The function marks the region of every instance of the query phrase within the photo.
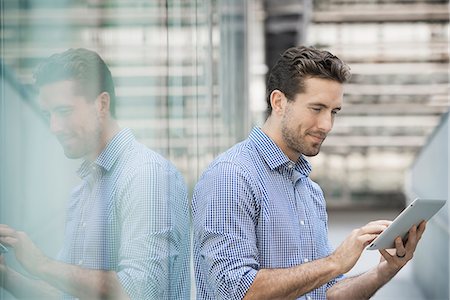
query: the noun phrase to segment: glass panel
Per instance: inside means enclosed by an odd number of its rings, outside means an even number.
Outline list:
[[[251,125],[248,101],[248,13],[253,1],[235,0],[231,1],[170,0],[164,1],[98,0],[57,1],[27,0],[6,0],[1,2],[1,73],[0,140],[1,146],[0,223],[25,232],[37,247],[50,258],[64,261],[82,268],[115,270],[124,292],[138,298],[163,299],[169,297],[186,300],[192,292],[189,265],[189,196],[199,175],[216,155],[247,135]],[[114,184],[106,180],[110,173],[98,160],[106,146],[99,146],[100,150],[92,159],[101,171],[90,171],[86,178],[77,176],[77,171],[87,155],[71,155],[64,137],[54,138],[58,133],[57,118],[61,112],[47,106],[43,91],[47,83],[39,88],[34,86],[33,72],[40,63],[55,53],[62,53],[70,48],[87,48],[99,54],[111,71],[115,86],[115,112],[120,128],[130,128],[137,141],[153,151],[126,155],[130,161],[149,159],[143,166],[137,162],[135,168],[118,159],[127,171],[118,175]],[[15,259],[13,246],[5,256],[6,264],[31,279],[39,278],[39,274],[25,260]],[[80,96],[95,102],[99,95],[89,98],[85,85],[79,91],[71,85],[62,90],[52,90],[51,96],[57,103]],[[57,283],[58,288],[67,294],[84,297],[82,285]],[[81,114],[85,121],[76,120],[77,126],[88,126],[92,120]],[[0,298],[7,299],[13,297],[4,289],[0,289]],[[182,175],[185,186],[172,177],[177,172]],[[147,282],[135,273],[140,267],[147,278]],[[55,92],[66,92],[67,97],[55,97]],[[102,81],[94,76],[93,86],[97,87]],[[178,171],[164,165],[169,160]],[[95,280],[88,280],[84,284],[94,284]],[[29,286],[23,285],[22,292],[26,292]],[[96,146],[100,139],[91,139]],[[69,160],[65,155],[78,157]],[[39,295],[31,291],[31,297]],[[60,82],[59,77],[51,82]]]

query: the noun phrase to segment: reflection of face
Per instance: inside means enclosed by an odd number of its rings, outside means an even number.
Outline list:
[[[343,94],[343,87],[340,83],[330,80],[315,78],[310,78],[305,80],[305,92],[296,95],[293,101],[286,102],[286,108],[281,120],[281,132],[285,148],[289,157],[297,157],[301,154],[308,156],[314,156],[318,154],[322,143],[332,128],[336,113],[341,109]]]
[[[41,107],[44,114],[48,119],[50,130],[57,138],[64,150],[65,155],[69,158],[95,158],[99,145],[101,130],[101,124],[98,112],[97,101],[90,100],[76,92],[76,82],[68,80],[51,83],[41,87],[39,97]]]

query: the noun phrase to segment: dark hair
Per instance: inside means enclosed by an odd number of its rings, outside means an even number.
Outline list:
[[[103,92],[107,92],[110,97],[110,113],[115,118],[115,104],[116,100],[114,84],[111,73],[108,67],[101,57],[95,52],[87,49],[79,48],[77,49],[69,49],[64,52],[52,55],[40,63],[34,72],[33,76],[37,87],[41,87],[48,84],[64,80],[74,80],[77,84],[77,91],[89,99],[94,99]]]
[[[317,49],[310,47],[299,46],[290,48],[285,51],[278,60],[270,72],[267,81],[267,107],[266,114],[268,118],[272,111],[270,100],[270,94],[275,90],[279,90],[284,93],[288,100],[292,102],[296,94],[304,92],[305,87],[304,84],[305,79],[312,78],[319,78],[328,79],[343,83],[350,79],[351,74],[350,69],[346,64],[337,57],[327,51]]]

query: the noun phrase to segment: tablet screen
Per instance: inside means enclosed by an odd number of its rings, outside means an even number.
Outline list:
[[[401,236],[404,241],[410,229],[413,225],[419,225],[422,220],[427,221],[443,207],[447,200],[416,199],[402,211],[386,229],[366,248],[369,250],[395,248],[394,242],[396,237]]]

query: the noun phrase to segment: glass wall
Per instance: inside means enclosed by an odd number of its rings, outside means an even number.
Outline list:
[[[247,8],[254,4],[247,1],[63,1],[56,6],[52,1],[4,1],[3,8],[2,60],[22,85],[28,86],[32,85],[32,70],[40,60],[52,54],[70,48],[83,47],[97,51],[110,67],[116,84],[117,102],[117,116],[122,126],[132,128],[139,140],[173,160],[188,176],[189,183],[212,157],[235,141],[245,137],[251,122],[248,116],[248,44],[253,39],[248,39],[249,13],[258,13]],[[197,159],[205,160],[197,166]]]
[[[6,0],[1,2],[1,59],[0,152],[0,224],[7,224],[15,229],[25,231],[33,242],[49,257],[57,257],[64,242],[64,232],[67,228],[67,204],[73,195],[73,188],[83,182],[76,174],[83,160],[66,158],[60,144],[50,132],[38,102],[38,91],[33,85],[33,71],[43,59],[71,48],[86,48],[97,52],[110,68],[115,83],[117,120],[121,128],[130,128],[137,140],[171,162],[185,179],[188,200],[198,176],[216,155],[236,142],[246,137],[253,121],[249,105],[249,81],[255,76],[264,76],[249,70],[249,55],[253,43],[262,43],[254,32],[260,33],[261,14],[259,1],[234,0],[230,1],[170,0],[147,1],[131,0],[68,0],[60,1],[24,0]],[[14,258],[11,252],[5,255],[7,265],[22,272],[26,271]],[[9,299],[10,295],[0,288],[0,299]],[[189,235],[189,219],[184,225]],[[252,64],[258,63],[253,56]]]

